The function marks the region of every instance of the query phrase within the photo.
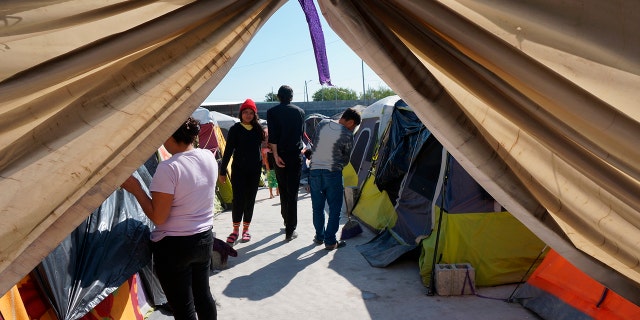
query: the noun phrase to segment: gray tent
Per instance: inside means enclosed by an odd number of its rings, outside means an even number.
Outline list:
[[[416,250],[420,253],[419,263],[423,283],[429,287],[432,276],[431,272],[435,263],[469,263],[476,268],[476,284],[484,286],[518,282],[535,263],[545,244],[519,222],[470,176],[420,121],[412,110],[399,100],[395,105],[388,127],[384,132],[370,175],[365,182],[357,201],[353,213],[362,221],[381,232],[367,243],[360,245],[358,249],[372,266],[384,268],[406,253]]]

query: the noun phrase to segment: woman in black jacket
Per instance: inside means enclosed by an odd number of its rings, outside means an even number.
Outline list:
[[[231,167],[231,181],[233,193],[232,209],[233,230],[225,242],[234,245],[236,241],[247,242],[251,240],[249,228],[252,219],[257,191],[261,174],[262,164],[261,145],[264,140],[264,132],[258,121],[257,108],[253,100],[247,99],[240,107],[239,116],[240,122],[233,125],[229,130],[220,169],[220,183],[226,183],[227,167],[233,155],[233,161]],[[241,221],[243,226],[241,238],[239,232]]]

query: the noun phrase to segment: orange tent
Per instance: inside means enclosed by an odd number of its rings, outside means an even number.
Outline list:
[[[640,307],[630,302],[608,288],[599,283],[571,264],[554,251],[550,250],[543,261],[528,280],[522,290],[518,292],[518,297],[524,306],[546,319],[571,319],[582,318],[586,316],[596,319],[640,319]]]

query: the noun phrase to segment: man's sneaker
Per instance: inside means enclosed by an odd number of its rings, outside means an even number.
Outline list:
[[[329,251],[344,247],[346,246],[346,242],[341,240],[332,245],[329,245],[325,246],[325,250],[329,250]]]
[[[315,244],[316,245],[321,245],[323,244],[323,240],[319,240],[316,236],[314,236],[313,241]]]

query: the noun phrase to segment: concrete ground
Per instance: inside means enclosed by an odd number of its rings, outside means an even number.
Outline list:
[[[298,204],[298,238],[290,242],[284,242],[283,222],[280,213],[279,197],[269,199],[268,189],[262,187],[258,192],[253,220],[251,227],[252,241],[245,243],[237,243],[234,248],[238,251],[238,257],[229,257],[227,269],[212,272],[210,283],[213,295],[218,303],[218,319],[306,319],[356,320],[367,319],[381,320],[392,319],[540,319],[518,303],[505,302],[517,287],[513,285],[477,288],[477,295],[451,296],[427,295],[428,290],[421,281],[416,257],[404,257],[385,268],[372,268],[355,247],[359,244],[366,243],[375,235],[365,227],[364,233],[347,241],[347,246],[333,251],[324,250],[324,246],[314,246],[311,204],[310,196],[301,189]],[[214,230],[217,238],[224,240],[231,230],[231,211],[225,211],[215,218]],[[160,311],[154,311],[147,318],[151,320],[165,320],[173,317]]]

